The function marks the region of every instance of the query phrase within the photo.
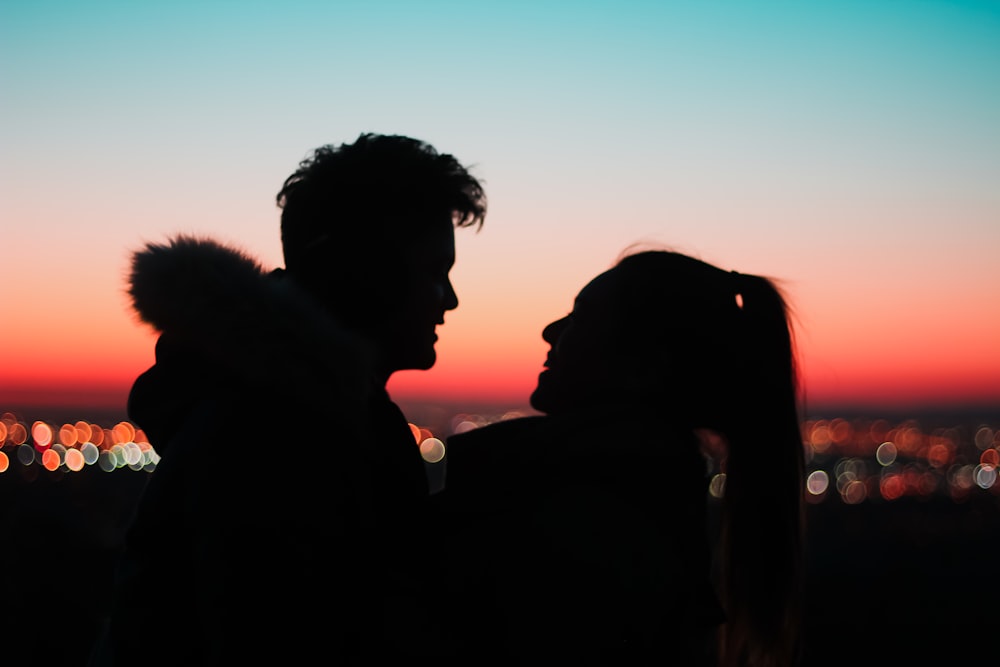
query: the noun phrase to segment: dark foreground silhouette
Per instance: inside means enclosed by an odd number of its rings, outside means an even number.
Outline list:
[[[444,514],[446,552],[451,560],[458,642],[467,653],[458,662],[500,664],[646,665],[650,664],[786,666],[796,664],[801,648],[803,453],[796,389],[795,361],[784,299],[770,279],[723,270],[680,253],[648,251],[627,255],[580,290],[570,314],[546,326],[542,336],[551,347],[530,404],[545,415],[512,420],[451,437],[445,490],[438,497]],[[708,514],[710,477],[724,497],[716,522]]]
[[[105,632],[94,653],[92,667],[307,663],[322,655],[332,664],[369,664],[396,660],[421,646],[412,639],[423,593],[416,587],[425,551],[419,548],[429,487],[407,420],[385,390],[391,374],[404,369],[428,369],[436,362],[436,328],[459,303],[448,275],[455,261],[455,227],[479,227],[487,210],[482,185],[453,157],[409,136],[362,134],[354,143],[318,147],[285,181],[278,195],[284,268],[266,269],[241,251],[210,240],[181,236],[134,253],[128,287],[137,316],[158,331],[155,364],[134,382],[127,411],[162,457],[139,498],[119,556]],[[321,438],[323,461],[301,461],[306,438]],[[297,420],[289,432],[274,432],[274,424]],[[150,652],[150,632],[161,639]]]
[[[899,665],[988,665],[993,658],[996,605],[991,574],[1000,546],[1000,506],[995,495],[983,492],[960,504],[941,494],[926,498],[905,497],[891,502],[871,499],[857,505],[846,505],[835,496],[806,507],[805,596],[803,619],[804,665],[831,667],[847,664]],[[91,465],[78,473],[48,472],[35,463],[29,470],[14,462],[0,477],[0,544],[3,548],[4,635],[0,649],[4,664],[31,667],[75,667],[85,664],[109,607],[114,558],[121,545],[127,520],[149,475],[124,468],[108,474]],[[152,653],[165,637],[154,628],[147,628],[144,647]],[[290,470],[276,448],[270,448],[270,464]],[[959,425],[951,419],[944,426]]]

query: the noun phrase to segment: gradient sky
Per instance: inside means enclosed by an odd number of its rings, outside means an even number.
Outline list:
[[[300,159],[318,145],[352,140],[363,131],[410,134],[471,164],[486,184],[491,210],[482,231],[458,230],[458,260],[452,276],[462,304],[439,332],[439,363],[432,371],[399,373],[389,385],[395,397],[524,403],[545,356],[541,327],[568,311],[578,289],[633,242],[661,243],[724,267],[780,278],[795,308],[807,401],[894,404],[972,400],[1000,403],[1000,2],[790,2],[60,2],[7,0],[0,9],[0,406],[50,401],[123,404],[129,382],[152,362],[154,337],[128,310],[123,281],[131,250],[180,232],[214,237],[251,253],[268,265],[281,265],[275,192]]]

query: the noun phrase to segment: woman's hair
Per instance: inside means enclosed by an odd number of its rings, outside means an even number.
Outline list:
[[[800,600],[803,478],[804,470],[793,337],[786,302],[772,280],[763,277],[727,271],[691,257],[668,251],[645,251],[624,255],[613,268],[620,281],[619,316],[634,346],[645,359],[646,374],[655,376],[653,394],[674,424],[693,429],[711,429],[727,443],[723,467],[726,477],[722,514],[720,592],[727,619],[720,636],[719,652],[721,665],[793,665],[799,653],[798,626]]]

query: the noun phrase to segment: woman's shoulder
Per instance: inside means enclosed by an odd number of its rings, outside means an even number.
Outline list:
[[[502,465],[506,461],[514,460],[519,464],[545,465],[550,462],[559,465],[569,460],[582,461],[594,459],[609,463],[615,460],[675,459],[680,451],[694,451],[698,449],[698,439],[690,429],[680,428],[652,413],[609,409],[602,412],[584,412],[551,416],[530,416],[498,422],[450,436],[447,440],[448,458],[457,467],[462,467],[467,463],[475,465]]]
[[[449,447],[458,447],[463,448],[496,446],[497,443],[501,443],[512,437],[527,437],[543,428],[550,418],[543,415],[533,415],[498,421],[474,428],[463,432],[452,434],[447,440]]]
[[[539,432],[545,429],[547,418],[543,416],[527,416],[493,423],[449,436],[446,442],[446,488],[453,493],[458,492],[479,494],[489,487],[506,485],[517,470],[527,463],[538,451],[536,444],[540,437]]]

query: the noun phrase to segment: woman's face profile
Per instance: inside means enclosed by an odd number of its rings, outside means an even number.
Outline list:
[[[531,406],[543,413],[552,414],[589,407],[620,395],[630,373],[627,350],[628,342],[616,296],[622,282],[619,275],[612,269],[598,276],[582,289],[576,298],[572,312],[566,316],[551,323],[543,330],[542,337],[550,346],[543,371],[539,376],[536,388],[531,396]]]

